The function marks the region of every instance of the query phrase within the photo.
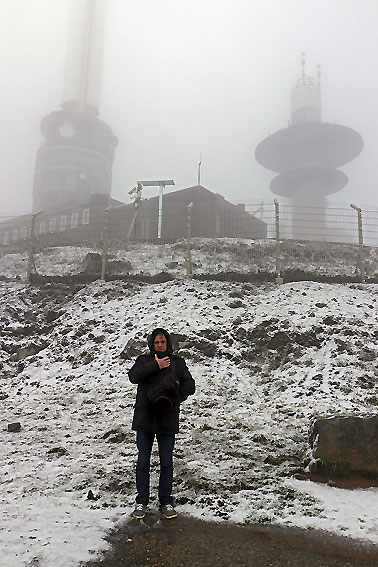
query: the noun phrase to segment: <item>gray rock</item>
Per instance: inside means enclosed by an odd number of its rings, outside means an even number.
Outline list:
[[[129,261],[125,260],[112,260],[107,263],[107,268],[108,274],[112,275],[116,274],[129,273],[132,269],[132,265]]]
[[[10,356],[9,361],[16,362],[37,354],[47,346],[44,342],[40,344],[30,344],[29,346],[16,348],[16,351]]]
[[[167,262],[166,267],[169,269],[174,269],[178,267],[179,265],[180,264],[176,261],[172,261],[168,263]]]
[[[201,339],[193,342],[193,346],[198,350],[202,352],[205,356],[210,357],[214,357],[216,353],[216,345],[211,341],[205,339]]]
[[[56,455],[57,457],[69,455],[69,451],[62,447],[55,447],[47,451],[47,454],[50,455]]]
[[[211,341],[215,341],[219,339],[222,335],[221,331],[217,329],[213,329],[207,328],[209,329],[203,329],[199,331],[199,335]]]
[[[313,456],[317,460],[311,466],[311,472],[316,472],[330,474],[334,473],[336,477],[341,474],[346,475],[350,472],[357,472],[372,475],[378,475],[378,415],[371,417],[343,417],[321,418],[316,420],[313,425],[310,438]]]
[[[129,339],[126,345],[120,354],[120,358],[128,360],[142,354],[146,351],[146,341],[135,339]]]
[[[178,343],[179,355],[184,357],[188,356],[193,359],[193,353],[192,349],[195,349],[203,355],[211,358],[215,356],[217,350],[215,344],[211,341],[205,339],[200,338],[200,339],[197,338],[192,340],[184,341]]]
[[[102,259],[101,254],[94,252],[89,252],[85,257],[82,263],[81,270],[82,273],[91,274],[97,274],[101,273],[102,263]]]
[[[287,346],[288,345],[292,342],[288,334],[282,331],[277,331],[274,335],[269,341],[268,339],[267,346],[268,348],[274,350],[280,349]]]
[[[64,312],[62,311],[48,310],[46,314],[46,320],[49,324],[50,323],[58,319]]]
[[[102,436],[103,439],[109,442],[114,443],[123,443],[127,438],[127,434],[120,430],[116,428],[108,431]]]
[[[229,293],[229,297],[234,298],[244,298],[244,294],[242,290],[234,290]]]
[[[97,497],[96,497],[91,489],[90,488],[87,494],[87,499],[93,501],[97,500],[99,498]]]
[[[15,423],[10,423],[7,428],[8,430],[8,432],[12,432],[12,433],[21,431],[21,423],[19,422],[13,422]]]
[[[241,300],[235,300],[235,301],[228,303],[228,307],[233,308],[239,308],[243,307],[244,304],[243,303]]]
[[[189,341],[190,339],[185,335],[177,333],[171,332],[170,335],[172,343],[173,349],[174,351],[180,348],[180,343]]]

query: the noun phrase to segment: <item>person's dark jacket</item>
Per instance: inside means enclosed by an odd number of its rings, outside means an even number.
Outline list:
[[[155,433],[177,433],[179,429],[179,417],[180,403],[195,392],[195,383],[187,367],[184,359],[172,353],[172,345],[169,333],[163,329],[155,329],[149,337],[148,342],[150,353],[138,356],[133,366],[129,371],[129,378],[132,383],[138,385],[132,428],[136,431]],[[154,339],[159,334],[164,334],[167,339],[167,350],[163,353],[154,351]],[[160,395],[169,398],[173,407],[167,410],[152,402],[153,398]],[[155,353],[160,358],[169,356],[172,364],[167,368],[161,370],[155,359]]]

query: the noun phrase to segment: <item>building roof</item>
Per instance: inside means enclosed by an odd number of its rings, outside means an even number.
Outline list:
[[[217,193],[214,193],[201,185],[197,185],[190,187],[170,192],[164,193],[164,202],[173,204],[178,203],[187,205],[191,202],[215,203],[225,205],[234,206],[221,195]],[[145,200],[152,205],[157,202],[159,197],[157,196]]]

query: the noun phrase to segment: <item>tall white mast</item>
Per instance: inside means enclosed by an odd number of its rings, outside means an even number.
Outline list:
[[[72,0],[66,51],[66,59],[63,92],[63,105],[68,102],[74,102],[82,112],[89,107],[95,108],[98,113],[100,97],[103,49],[104,41],[104,29],[106,5],[106,0]]]

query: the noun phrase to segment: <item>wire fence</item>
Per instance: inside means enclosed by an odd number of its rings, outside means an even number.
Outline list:
[[[238,205],[211,203],[168,203],[159,211],[157,201],[153,206],[141,203],[103,209],[70,210],[52,214],[39,213],[0,219],[0,277],[35,280],[39,278],[96,279],[129,278],[136,279],[164,277],[241,280],[274,280],[278,282],[299,279],[342,278],[339,280],[378,281],[378,208],[338,205],[323,207],[304,206],[296,207],[276,200]]]

